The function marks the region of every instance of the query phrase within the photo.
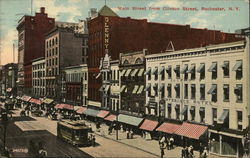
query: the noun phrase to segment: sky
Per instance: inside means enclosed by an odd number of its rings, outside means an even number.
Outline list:
[[[235,30],[249,27],[249,0],[106,0],[106,5],[113,9],[120,17],[130,17],[136,19],[146,19],[150,22],[167,23],[174,24],[189,25],[194,28],[205,28],[219,30],[226,32],[234,33]],[[40,7],[45,7],[45,11],[49,17],[53,17],[56,21],[71,22],[77,22],[81,19],[87,19],[90,8],[97,8],[99,11],[104,4],[105,6],[105,0],[30,0],[0,0],[0,65],[2,65],[13,62],[17,63],[17,45],[18,41],[16,27],[19,19],[24,15],[33,15],[38,12]],[[201,8],[225,8],[215,11],[205,10]],[[195,9],[184,10],[184,8],[197,8]],[[146,10],[142,10],[138,8],[146,8]],[[171,10],[167,10],[167,8],[171,8]],[[13,53],[15,57],[13,59]]]

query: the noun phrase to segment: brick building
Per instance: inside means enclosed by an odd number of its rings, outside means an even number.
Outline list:
[[[95,101],[97,106],[101,102],[100,95],[98,91],[101,86],[101,82],[100,77],[97,81],[95,78],[99,71],[99,62],[102,57],[107,53],[111,56],[112,60],[118,60],[120,52],[129,52],[138,51],[147,48],[150,54],[155,53],[159,53],[166,50],[171,40],[175,50],[179,50],[183,49],[199,47],[204,46],[210,44],[216,44],[235,41],[242,39],[235,37],[235,34],[224,33],[217,30],[213,30],[190,28],[190,25],[180,25],[157,23],[147,22],[146,19],[137,20],[139,19],[131,19],[130,17],[124,18],[120,17],[109,8],[105,5],[98,13],[98,16],[88,21],[89,41],[88,69],[89,71],[89,87],[88,96],[90,101]]]
[[[45,11],[45,7],[41,7],[40,9],[40,13],[36,13],[35,16],[28,16],[26,15],[21,18],[18,23],[17,29],[18,33],[18,88],[18,92],[20,96],[24,89],[25,94],[26,93],[31,93],[32,83],[32,64],[31,60],[41,57],[44,57],[44,53],[45,47],[44,49],[45,38],[44,34],[53,28],[55,24],[55,22],[53,18],[49,18],[47,13],[46,15]]]

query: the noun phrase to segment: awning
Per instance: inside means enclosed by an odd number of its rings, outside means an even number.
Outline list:
[[[83,112],[85,115],[96,117],[99,112],[99,110],[91,109],[89,108]]]
[[[125,69],[121,71],[120,76],[124,76],[126,71]]]
[[[106,93],[109,89],[110,87],[110,85],[106,85],[105,89]]]
[[[197,70],[198,73],[204,72],[205,70],[205,64],[203,63],[202,62]]]
[[[38,104],[36,105],[41,105],[42,102],[38,99],[31,98],[29,101],[31,103]]]
[[[27,102],[32,98],[29,96],[24,95],[23,97],[22,95],[22,100]]]
[[[166,68],[166,72],[169,73],[171,70],[171,66],[169,66]]]
[[[94,78],[98,79],[100,77],[101,73],[99,72],[97,76]]]
[[[163,65],[160,69],[158,74],[161,75],[163,72],[164,74],[165,68]]]
[[[190,111],[195,111],[195,106],[191,106],[190,109]]]
[[[7,88],[6,92],[11,92],[12,90],[12,88]]]
[[[182,68],[181,73],[186,73],[188,69],[188,65],[184,65],[183,70]]]
[[[76,112],[76,113],[81,114],[83,114],[84,111],[88,109],[85,107],[80,107]]]
[[[215,92],[217,89],[217,85],[212,85],[208,92],[206,93],[211,94],[215,94]]]
[[[107,116],[109,113],[109,111],[103,110],[101,110],[97,115],[97,117],[103,118]]]
[[[139,70],[140,69],[134,69],[132,73],[131,72],[131,76],[133,76],[134,77]]]
[[[135,85],[134,90],[133,88],[132,94],[135,94],[137,91],[139,87],[138,85]]]
[[[153,88],[158,88],[158,83],[155,83],[153,86]]]
[[[128,77],[130,73],[132,70],[133,69],[128,69],[125,74],[125,77]]]
[[[153,121],[151,120],[145,119],[140,127],[140,129],[149,131],[153,131],[156,127],[158,124],[158,122],[157,121]]]
[[[140,69],[138,73],[138,76],[142,76],[144,73],[144,69]]]
[[[144,88],[144,86],[142,84],[137,92],[137,94],[141,94]]]
[[[199,111],[204,113],[205,111],[205,107],[200,107]]]
[[[210,72],[216,71],[217,65],[217,63],[212,63],[212,64],[208,70]]]
[[[184,107],[181,112],[182,116],[183,115],[187,112],[188,106],[184,106]]]
[[[242,92],[242,85],[236,85],[238,86],[234,87],[234,93],[237,94],[241,94]]]
[[[42,102],[46,104],[51,104],[54,100],[53,99],[45,98]]]
[[[158,71],[158,67],[157,67],[153,68],[151,75],[152,74],[153,75],[157,75]]]
[[[145,91],[149,91],[150,87],[151,89],[151,84],[149,82],[145,88]]]
[[[125,89],[126,86],[124,85],[123,84],[120,90],[120,93],[122,93]]]
[[[56,104],[54,108],[57,109],[63,109],[74,110],[74,107],[72,105],[66,104]]]
[[[188,73],[194,73],[195,71],[195,65],[191,65],[191,66],[187,72]]]
[[[124,123],[129,124],[135,126],[139,126],[139,125],[143,120],[143,118],[140,118],[132,116],[121,114],[119,114],[118,117],[118,121]]]
[[[242,70],[242,61],[236,61],[236,63],[232,69],[232,71],[238,71]]]
[[[222,66],[221,64],[221,68],[224,68],[222,69],[227,68],[229,67],[229,62],[224,62]]]
[[[200,137],[201,136],[207,131],[208,127],[206,126],[199,125],[195,124],[192,124],[184,122],[175,133],[175,134],[186,137],[194,139],[197,139],[197,141]]]
[[[174,88],[176,88],[174,89],[180,88],[180,84],[176,84]]]
[[[225,119],[229,116],[229,110],[228,109],[224,109],[223,112],[219,118],[218,121],[224,123]]]
[[[115,115],[111,115],[113,114],[109,115],[103,119],[110,121],[115,121],[117,116]]]
[[[73,109],[74,107],[74,111],[76,111],[82,106],[74,106]]]
[[[165,84],[162,83],[160,86],[158,91],[160,92],[164,90]]]
[[[145,75],[147,75],[151,74],[151,68],[150,67],[146,70]]]
[[[156,130],[157,131],[163,132],[171,134],[175,133],[180,127],[181,125],[170,123],[163,123],[163,124],[159,126]]]

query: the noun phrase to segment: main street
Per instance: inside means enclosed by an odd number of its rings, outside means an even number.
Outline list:
[[[97,145],[94,147],[83,147],[79,149],[60,140],[56,136],[57,132],[56,128],[57,122],[44,117],[19,117],[20,110],[14,110],[13,118],[9,118],[9,124],[7,128],[7,135],[6,144],[9,149],[11,149],[11,155],[14,157],[27,157],[31,155],[32,146],[41,144],[47,152],[49,157],[158,157],[154,154],[151,154],[147,152],[110,139],[108,139],[98,135],[96,135],[96,139]],[[4,132],[1,132],[1,140]]]

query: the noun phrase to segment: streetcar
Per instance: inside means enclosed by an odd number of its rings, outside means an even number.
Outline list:
[[[62,120],[57,123],[57,137],[62,140],[68,142],[68,143],[73,145],[74,146],[89,146],[88,134],[90,130],[90,127],[86,125],[84,121],[78,120],[79,121],[66,120]]]

